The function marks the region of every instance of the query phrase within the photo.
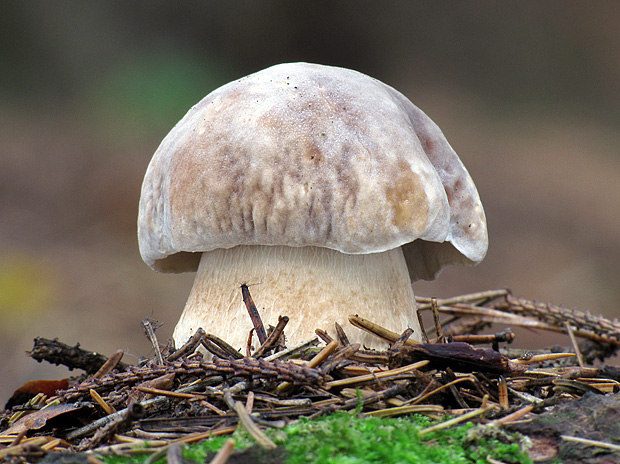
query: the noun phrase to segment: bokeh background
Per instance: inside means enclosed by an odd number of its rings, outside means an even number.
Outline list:
[[[486,260],[476,268],[446,269],[436,282],[415,284],[417,294],[442,297],[507,286],[518,295],[615,317],[620,313],[620,2],[610,1],[432,2],[358,1],[140,1],[130,0],[97,2],[4,0],[0,9],[0,406],[25,380],[66,376],[62,368],[38,364],[23,354],[40,335],[109,354],[123,347],[129,363],[151,353],[140,322],[147,316],[162,323],[157,335],[165,343],[186,300],[193,275],[157,275],[140,260],[136,238],[136,218],[141,182],[149,160],[163,137],[194,103],[221,84],[279,62],[307,61],[353,68],[378,78],[403,92],[438,123],[476,181],[488,216],[491,244]],[[538,334],[520,343],[545,343]]]

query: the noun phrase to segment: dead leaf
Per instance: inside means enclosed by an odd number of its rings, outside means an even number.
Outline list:
[[[77,404],[59,404],[61,405],[50,406],[31,413],[21,418],[7,430],[2,433],[7,434],[18,434],[25,431],[40,429],[46,425],[47,421],[58,416],[81,409],[85,406]]]

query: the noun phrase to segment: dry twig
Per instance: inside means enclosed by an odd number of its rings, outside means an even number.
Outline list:
[[[245,304],[260,344],[264,344],[267,339],[266,331],[259,313],[248,289],[248,285],[244,283],[241,286],[243,301]]]

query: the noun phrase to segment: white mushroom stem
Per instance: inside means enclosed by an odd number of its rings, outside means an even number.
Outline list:
[[[279,315],[290,317],[285,333],[289,345],[311,338],[318,327],[335,336],[334,322],[338,322],[345,330],[351,342],[359,342],[368,347],[385,348],[387,343],[348,324],[349,314],[357,314],[399,334],[410,326],[414,331],[412,338],[420,340],[421,336],[416,311],[414,295],[406,263],[400,248],[379,253],[352,255],[317,247],[239,246],[229,249],[220,249],[203,253],[189,298],[174,331],[173,337],[177,346],[182,346],[200,326],[207,332],[220,336],[234,347],[244,352],[252,325],[241,295],[240,284],[247,283],[265,326],[276,325]],[[255,337],[252,344],[257,348],[258,342]]]

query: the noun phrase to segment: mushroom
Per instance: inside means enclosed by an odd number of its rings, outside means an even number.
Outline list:
[[[307,340],[318,327],[333,332],[334,321],[345,327],[351,341],[370,347],[386,346],[378,339],[346,324],[350,314],[357,314],[398,333],[410,327],[416,340],[421,338],[411,280],[432,279],[448,264],[477,264],[485,256],[488,243],[485,214],[472,179],[436,124],[399,92],[384,83],[353,70],[306,63],[290,63],[273,66],[220,87],[193,106],[164,139],[149,164],[142,188],[138,221],[138,235],[141,257],[152,269],[163,272],[197,271],[191,293],[172,335],[177,345],[185,343],[200,327],[223,338],[237,348],[245,348],[252,325],[241,299],[240,284],[247,283],[265,324],[276,324],[279,315],[290,316],[286,334],[289,343]]]

